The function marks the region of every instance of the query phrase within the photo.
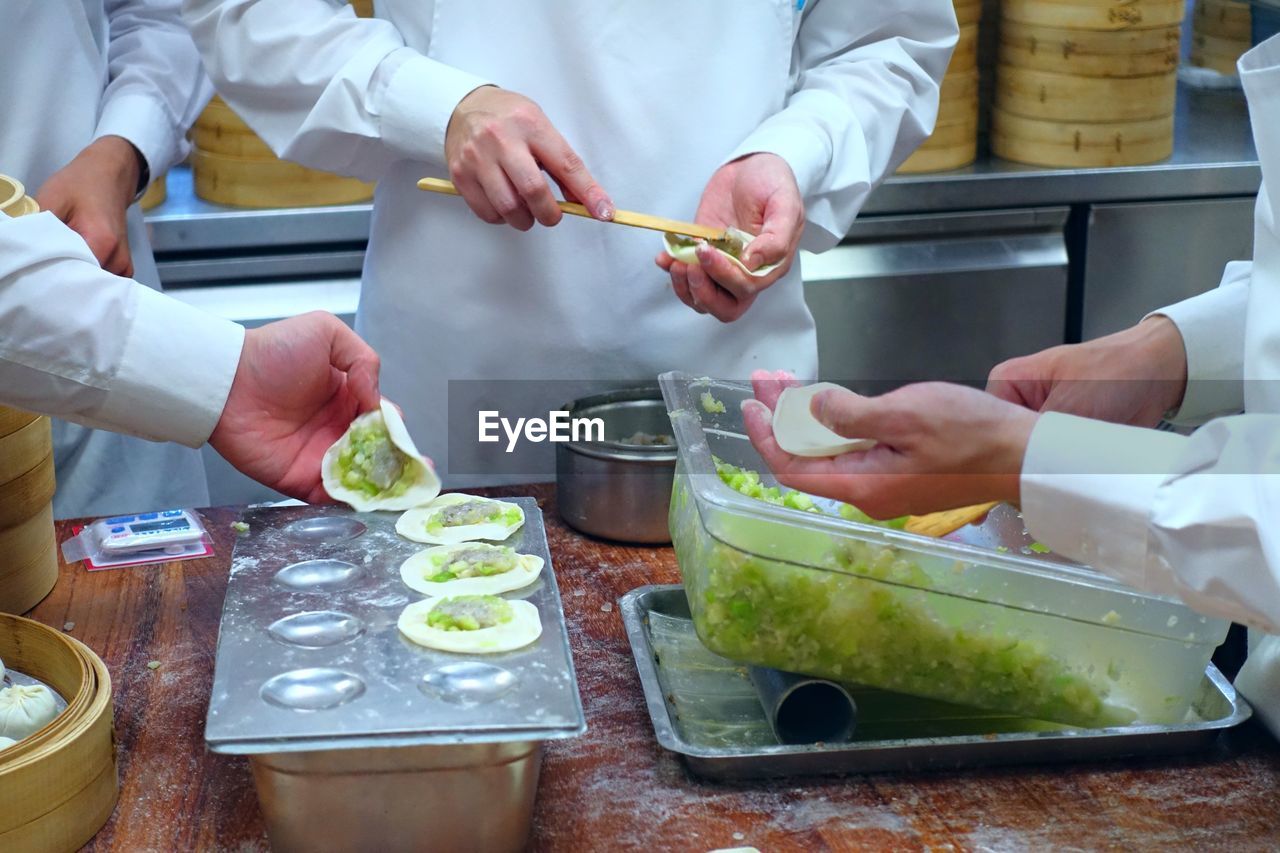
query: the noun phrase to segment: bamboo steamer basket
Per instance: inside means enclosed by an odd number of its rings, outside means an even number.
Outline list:
[[[47,683],[65,698],[69,706],[47,726],[0,754],[0,848],[8,853],[54,853],[75,850],[89,840],[109,818],[119,794],[112,726],[111,684],[109,674],[100,658],[79,642],[44,625],[23,618],[0,614],[0,656],[8,666]]]
[[[354,8],[357,15],[361,17],[373,17],[373,8],[374,4],[373,0],[350,0],[350,5]]]
[[[6,436],[26,426],[39,419],[40,415],[22,410],[5,407],[0,407],[0,436]]]
[[[1197,0],[1193,17],[1193,27],[1195,32],[1230,41],[1248,44],[1252,38],[1252,13],[1248,3],[1229,0]]]
[[[983,7],[982,0],[955,0],[954,5],[958,23],[961,27],[976,24],[981,20]]]
[[[1058,167],[1065,166],[1085,168],[1111,167],[1156,161],[1171,156],[1173,145],[1173,115],[1143,121],[1108,123],[1045,121],[1016,116],[998,108],[993,110],[992,149],[996,156],[1022,163]]]
[[[220,155],[196,149],[192,155],[192,162],[195,192],[200,197],[209,201],[233,206],[257,208],[344,204],[366,201],[372,197],[373,186],[355,179],[324,173],[282,160],[261,160]]]
[[[146,191],[139,200],[139,204],[142,210],[147,211],[152,209],[163,203],[167,198],[167,183],[165,175],[161,175],[158,179],[154,180],[148,187]]]
[[[1157,75],[1175,72],[1180,60],[1180,27],[1165,27],[1148,30],[1127,30],[1097,33],[1051,28],[1009,22],[1002,28],[998,62],[1009,66],[1089,77],[1132,77]]]
[[[51,503],[55,487],[52,439],[49,419],[18,410],[0,407],[0,613],[24,613],[45,597],[55,584],[58,572],[56,544]]]
[[[977,125],[965,129],[964,140],[953,145],[943,145],[930,142],[923,145],[898,169],[899,174],[919,174],[957,169],[971,164],[977,159]]]
[[[961,26],[958,42],[951,58],[947,73],[960,72],[976,70],[978,65],[979,23]]]
[[[55,488],[55,475],[52,455],[37,461],[31,469],[9,481],[0,484],[0,529],[8,528],[28,519],[39,511],[52,500]]]
[[[1190,59],[1193,65],[1212,69],[1224,74],[1233,75],[1238,73],[1237,64],[1240,57],[1251,48],[1250,40],[1238,41],[1213,36],[1198,31],[1193,33]]]
[[[1003,20],[1048,27],[1062,27],[1089,30],[1115,30],[1162,27],[1181,24],[1185,16],[1184,0],[1002,0],[1002,16]]]
[[[215,95],[198,118],[191,131],[191,140],[196,149],[215,154],[256,159],[275,160],[276,156],[270,148],[225,102],[221,97]]]
[[[1073,122],[1127,122],[1167,117],[1174,113],[1176,98],[1176,72],[1138,77],[1088,77],[1001,65],[998,70],[996,105],[1007,112],[1028,118]]]
[[[53,453],[50,420],[45,417],[39,417],[22,427],[6,435],[0,436],[0,483],[7,483],[34,467],[36,463]]]

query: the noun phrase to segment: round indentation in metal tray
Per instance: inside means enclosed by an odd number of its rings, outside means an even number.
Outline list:
[[[323,516],[296,521],[284,527],[283,531],[288,538],[307,544],[323,544],[344,542],[358,537],[367,531],[366,525],[355,518],[337,516]]]
[[[513,690],[517,684],[517,678],[512,672],[492,664],[480,662],[463,662],[442,666],[427,673],[419,682],[419,689],[428,696],[454,704],[481,704],[495,701]]]
[[[306,611],[281,618],[267,628],[273,638],[284,643],[305,648],[324,648],[352,640],[360,636],[365,631],[365,625],[359,618],[337,611]]]
[[[329,668],[306,668],[283,673],[270,679],[261,686],[260,695],[267,703],[291,710],[312,711],[331,709],[355,700],[365,692],[367,686],[359,676],[342,670]]]
[[[276,583],[299,591],[323,591],[342,588],[349,585],[361,575],[362,569],[354,564],[346,561],[333,559],[314,559],[288,565],[275,574],[274,579]]]

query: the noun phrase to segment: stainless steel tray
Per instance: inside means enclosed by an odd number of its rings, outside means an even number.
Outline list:
[[[1184,753],[1210,746],[1221,732],[1250,718],[1251,708],[1216,669],[1210,665],[1186,721],[1173,726],[1138,726],[1083,730],[858,687],[851,688],[859,707],[859,727],[850,743],[783,746],[772,735],[745,667],[710,653],[696,639],[683,586],[644,586],[623,596],[621,609],[658,741],[665,748],[681,755],[695,774],[718,779],[740,779],[812,774],[956,768],[1006,764],[1056,762]]]
[[[519,552],[538,555],[546,562],[535,584],[505,595],[526,600],[538,607],[544,630],[535,645],[506,654],[474,656],[438,652],[415,645],[401,636],[395,623],[405,606],[423,597],[403,584],[400,563],[425,546],[399,538],[394,529],[398,513],[360,513],[329,507],[269,508],[249,510],[243,518],[250,528],[236,543],[218,643],[205,740],[214,752],[252,754],[347,748],[551,740],[585,732],[585,721],[540,509],[533,498],[514,498],[525,512],[526,524],[506,542]]]

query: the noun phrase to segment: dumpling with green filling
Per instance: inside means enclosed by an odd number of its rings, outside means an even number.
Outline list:
[[[408,539],[429,544],[448,545],[479,540],[503,541],[524,524],[524,513],[517,504],[471,495],[453,493],[440,496],[429,504],[412,509],[401,516],[396,525],[397,532]]]
[[[329,495],[361,512],[380,510],[404,510],[430,503],[440,493],[441,483],[432,467],[416,448],[399,412],[390,402],[384,399],[379,409],[357,417],[343,436],[325,454],[322,461],[322,482]]]
[[[540,575],[544,562],[540,556],[518,553],[509,546],[475,542],[431,547],[415,554],[401,565],[401,576],[405,583],[416,591],[433,597],[468,594],[496,594],[522,588],[534,582]]]
[[[708,243],[748,275],[756,277],[765,277],[775,270],[778,264],[764,266],[753,272],[748,270],[741,260],[741,256],[754,238],[751,234],[731,226],[726,229],[726,239],[706,241],[688,236],[664,233],[663,238],[665,251],[675,260],[692,265],[700,265],[697,255],[697,247],[704,242]]]
[[[437,650],[469,654],[487,654],[511,651],[530,645],[540,637],[542,627],[537,607],[526,601],[505,599],[492,595],[454,595],[440,598],[429,598],[407,606],[398,619],[398,629],[412,642]]]

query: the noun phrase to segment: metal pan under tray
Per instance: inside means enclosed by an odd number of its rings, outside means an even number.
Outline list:
[[[958,768],[1006,764],[1055,762],[1187,753],[1210,746],[1222,731],[1248,720],[1252,710],[1214,666],[1210,665],[1187,718],[1177,725],[1140,725],[1091,730],[1071,729],[1064,726],[856,686],[849,687],[858,707],[858,727],[849,743],[782,745],[773,735],[746,667],[710,653],[697,639],[683,586],[664,585],[640,587],[624,596],[620,606],[659,744],[683,757],[692,772],[714,779],[741,779],[810,774]]]

